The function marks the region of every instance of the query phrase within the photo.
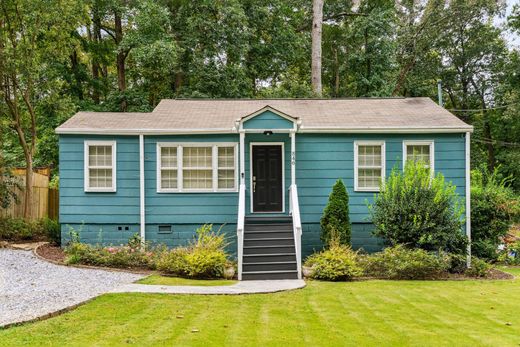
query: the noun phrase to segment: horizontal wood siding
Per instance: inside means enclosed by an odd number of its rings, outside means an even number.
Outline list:
[[[382,245],[380,241],[371,236],[373,226],[370,221],[367,203],[373,202],[375,192],[354,192],[354,140],[384,140],[386,144],[386,178],[390,175],[391,170],[395,167],[402,169],[403,147],[403,140],[433,140],[435,144],[435,171],[443,173],[446,179],[457,186],[457,192],[464,201],[465,194],[465,156],[464,149],[465,141],[462,134],[409,135],[401,134],[384,135],[328,134],[296,134],[296,173],[302,222],[304,226],[302,242],[304,253],[321,246],[319,239],[319,222],[333,185],[339,177],[343,180],[347,188],[350,199],[350,217],[353,224],[353,233],[352,242],[354,247],[362,247],[370,251],[376,250]]]
[[[266,111],[250,119],[243,123],[244,129],[293,129],[293,122],[278,115],[270,111]]]

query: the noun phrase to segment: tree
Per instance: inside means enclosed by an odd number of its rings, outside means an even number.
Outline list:
[[[330,194],[328,203],[323,212],[323,215],[320,222],[321,226],[321,240],[327,247],[332,239],[337,237],[341,244],[350,244],[351,238],[351,228],[349,214],[349,197],[345,186],[342,180],[338,179],[334,185]]]
[[[52,71],[55,62],[66,58],[74,43],[71,33],[79,26],[79,19],[84,9],[82,3],[70,0],[58,2],[36,2],[29,0],[5,0],[0,3],[0,98],[5,102],[0,105],[0,118],[6,118],[10,129],[15,132],[24,156],[26,169],[25,182],[25,196],[24,217],[31,218],[32,184],[34,158],[38,136],[38,124],[39,116],[36,105],[42,100],[58,92],[61,81],[53,78]]]
[[[313,90],[317,95],[321,96],[322,92],[322,81],[321,77],[322,59],[322,32],[323,12],[324,0],[313,0],[312,33],[311,35],[312,39],[312,44],[311,65],[312,69],[311,74],[312,84]]]

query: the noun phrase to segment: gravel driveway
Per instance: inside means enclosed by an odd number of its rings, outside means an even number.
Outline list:
[[[56,265],[39,259],[32,252],[6,249],[0,249],[0,327],[7,324],[26,321],[52,313],[80,303],[104,293],[111,291],[121,285],[133,282],[143,277],[142,275],[93,269],[83,269]]]

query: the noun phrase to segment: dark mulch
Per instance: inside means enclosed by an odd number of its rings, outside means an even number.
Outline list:
[[[48,244],[44,244],[36,249],[36,253],[43,258],[52,261],[60,263],[64,263],[65,262],[65,258],[66,256],[62,248]]]
[[[464,274],[448,274],[448,276],[444,279],[449,280],[510,280],[515,278],[512,274],[504,272],[498,269],[494,268],[491,268],[486,276],[487,277],[471,277]]]

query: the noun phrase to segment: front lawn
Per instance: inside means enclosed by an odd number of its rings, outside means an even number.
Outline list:
[[[518,346],[520,339],[520,280],[486,281],[374,281],[347,282],[337,283],[311,281],[305,289],[274,294],[229,296],[200,296],[151,294],[111,294],[102,296],[71,312],[48,320],[0,331],[0,345],[11,346],[66,346],[160,345],[175,346],[270,346],[293,345],[320,346],[353,345],[478,346],[482,345],[505,346]],[[515,274],[520,274],[520,270],[514,269]]]
[[[142,284],[159,285],[182,286],[216,286],[231,285],[237,283],[237,281],[229,280],[202,280],[181,278],[177,277],[173,277],[157,275],[151,275],[136,282]]]

